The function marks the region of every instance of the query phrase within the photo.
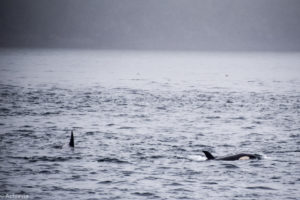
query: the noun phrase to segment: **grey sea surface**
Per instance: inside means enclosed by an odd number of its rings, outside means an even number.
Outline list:
[[[162,199],[277,199],[300,199],[300,53],[275,53],[249,52],[235,53],[183,52],[153,52],[39,49],[0,49],[0,193],[2,197],[8,194],[25,195],[31,199]],[[202,151],[211,151],[216,157],[238,153],[254,153],[262,155],[262,160],[218,161],[206,161]],[[71,130],[75,131],[75,148],[70,148],[68,144]]]

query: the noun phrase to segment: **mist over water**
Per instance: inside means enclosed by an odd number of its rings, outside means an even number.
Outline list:
[[[88,48],[104,49],[163,50],[239,51],[300,51],[300,0],[253,0],[249,1],[231,0],[162,0],[122,0],[122,2],[115,0],[29,0],[25,1],[19,0],[1,0],[0,5],[0,46],[15,47],[35,47]]]
[[[101,51],[29,49],[2,50],[0,50],[0,194],[20,194],[29,195],[30,199],[234,199],[299,199],[300,171],[299,139],[300,123],[299,117],[300,101],[300,53],[227,53],[167,52]],[[263,159],[244,161],[205,161],[202,150],[211,151],[215,157],[238,153],[256,153],[262,155]],[[75,136],[75,149],[68,147],[71,129]]]

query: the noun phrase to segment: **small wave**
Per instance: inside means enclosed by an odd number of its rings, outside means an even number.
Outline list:
[[[233,120],[245,120],[246,118],[242,116],[237,117],[231,118]]]
[[[22,128],[32,128],[34,126],[29,125],[26,125],[22,126]]]
[[[262,163],[258,163],[254,162],[256,163],[251,163],[250,166],[255,167],[262,167],[264,165]]]
[[[166,156],[158,155],[153,155],[148,158],[154,159],[158,159],[163,158]]]
[[[17,132],[26,133],[33,133],[34,131],[33,130],[25,129],[20,129],[16,130]]]
[[[0,114],[1,112],[0,116],[6,116],[10,111],[10,109],[6,108],[0,108]]]
[[[94,135],[94,132],[90,131],[85,133],[87,135]]]
[[[59,143],[61,144],[54,144],[51,146],[50,147],[54,149],[63,149],[65,145],[66,147],[66,144]]]
[[[300,136],[299,132],[298,134],[290,134],[290,136],[288,137],[295,138],[299,138]]]
[[[99,181],[98,184],[111,184],[113,182],[111,181],[108,180],[104,181]]]
[[[79,190],[76,188],[68,188],[56,186],[52,186],[51,189],[51,190],[56,191],[65,191],[72,192],[76,192]]]
[[[210,116],[206,117],[206,119],[220,119],[222,117],[218,116]]]
[[[51,174],[51,171],[47,170],[42,170],[38,172],[41,174]]]
[[[247,127],[242,127],[242,129],[248,129],[246,130],[254,129],[256,127],[254,126],[245,126]]]
[[[220,147],[233,148],[236,146],[228,144],[222,144],[224,145],[219,145]]]
[[[260,121],[254,121],[251,123],[259,125],[263,123]]]
[[[135,172],[131,171],[122,171],[122,174],[125,176],[129,176]]]
[[[167,187],[167,185],[172,186],[183,186],[183,184],[177,182],[173,182],[170,184],[165,184]]]
[[[207,159],[203,156],[197,155],[190,155],[187,157],[189,160],[196,161],[204,161]]]
[[[157,109],[160,110],[166,110],[168,109],[164,106],[158,106]]]
[[[131,130],[129,129],[135,129],[135,127],[123,126],[118,129],[122,129],[129,130],[127,129]]]
[[[231,164],[223,164],[221,165],[228,169],[233,169],[240,168],[238,166]]]
[[[280,176],[274,176],[272,177],[270,178],[272,179],[276,179],[274,180],[278,179],[282,179],[281,178]]]
[[[296,153],[300,152],[300,149],[296,149],[294,150],[288,150],[274,151],[272,150],[268,151],[264,151],[264,153],[271,154],[275,154],[273,153],[280,154],[292,153]]]
[[[61,111],[52,111],[54,112],[47,111],[49,112],[44,112],[40,114],[43,116],[56,115],[62,114],[61,113]]]
[[[128,163],[127,161],[120,160],[116,158],[100,158],[102,159],[98,159],[97,162],[102,162],[115,163],[119,164]]]
[[[134,195],[147,197],[154,196],[155,196],[155,194],[148,192],[137,192],[133,193]]]
[[[215,185],[219,183],[215,182],[202,182],[203,184],[210,185]]]
[[[134,105],[134,106],[141,107],[143,108],[147,106],[145,104],[137,103],[135,104]]]
[[[165,156],[159,155],[153,155],[151,156],[142,156],[138,159],[144,160],[153,159],[158,159],[165,158]]]
[[[36,156],[28,157],[24,156],[26,157],[12,157],[10,158],[17,159],[21,159],[28,160],[30,162],[46,161],[49,162],[61,162],[70,160],[75,159],[81,159],[81,157],[62,157],[52,156],[54,157],[48,156]]]
[[[246,189],[257,190],[257,189],[260,190],[276,190],[276,189],[264,186],[254,186],[252,187],[246,187]]]

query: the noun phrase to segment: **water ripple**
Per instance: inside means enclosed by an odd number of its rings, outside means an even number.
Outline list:
[[[270,88],[276,88],[285,84],[291,86],[294,90],[266,90],[268,84],[262,80],[251,79],[236,81],[234,85],[249,84],[247,90],[240,90],[233,87],[218,87],[214,85],[206,85],[194,70],[196,79],[190,87],[186,87],[185,82],[177,81],[179,88],[173,89],[173,79],[155,80],[140,78],[132,78],[111,80],[110,84],[104,85],[98,82],[90,86],[85,84],[80,87],[69,87],[45,83],[19,86],[10,84],[0,84],[0,163],[0,194],[24,192],[34,199],[80,198],[81,199],[236,199],[262,199],[268,195],[272,199],[294,199],[299,196],[299,141],[300,119],[299,82],[276,81],[271,83]],[[202,150],[209,150],[216,155],[230,155],[244,152],[262,155],[264,159],[257,161],[239,161],[233,162],[207,161]],[[75,136],[75,148],[70,148],[68,144],[71,129]],[[122,83],[129,80],[135,82],[130,86]],[[134,84],[146,84],[140,88]],[[250,89],[254,87],[262,90]]]

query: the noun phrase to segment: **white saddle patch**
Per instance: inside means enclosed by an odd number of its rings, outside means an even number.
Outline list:
[[[251,158],[248,156],[243,156],[238,159],[240,160],[249,160]]]

